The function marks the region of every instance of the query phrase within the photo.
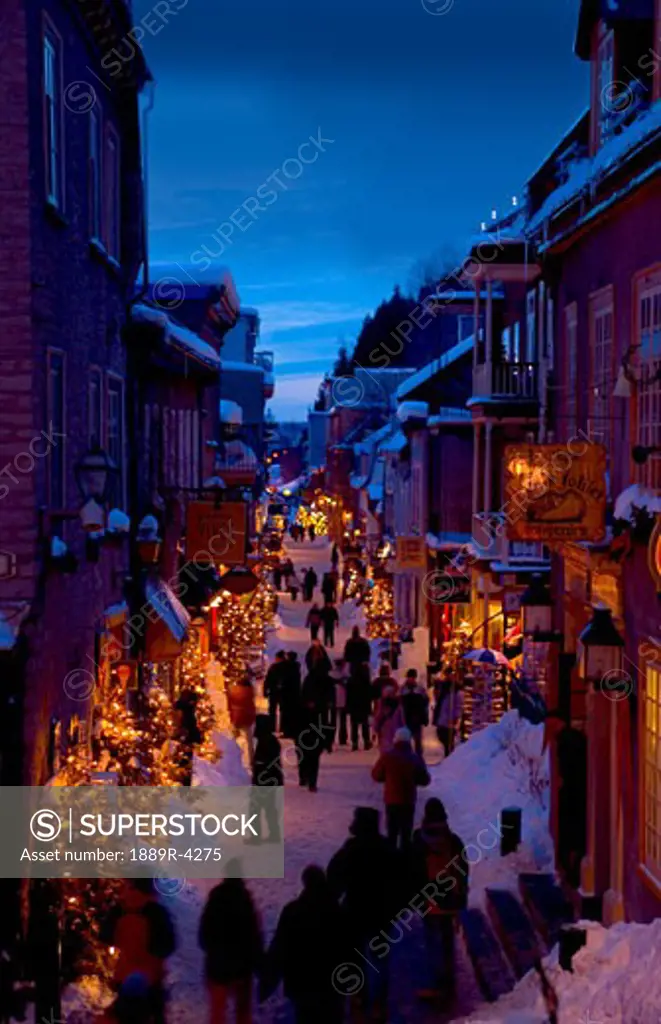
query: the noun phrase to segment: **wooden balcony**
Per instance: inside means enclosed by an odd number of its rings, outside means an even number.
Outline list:
[[[539,382],[538,365],[534,363],[495,362],[476,365],[473,370],[473,404],[477,404],[480,400],[494,400],[536,402],[539,397]]]

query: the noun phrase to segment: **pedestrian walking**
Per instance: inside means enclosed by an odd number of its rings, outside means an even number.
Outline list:
[[[337,570],[339,563],[340,556],[338,547],[336,542],[334,542],[332,547],[331,556],[331,563],[334,569]]]
[[[153,1024],[165,1024],[166,993],[164,985],[166,961],[176,949],[176,935],[170,914],[155,898],[152,878],[134,878],[125,880],[120,907],[120,914],[115,926],[112,942],[118,952],[115,980],[119,994],[112,1011],[119,1023],[130,1019],[131,1010],[141,1001],[148,1006],[147,1016],[141,1018]],[[136,976],[140,976],[146,985],[146,996],[140,999],[137,992]]]
[[[437,736],[443,748],[446,757],[451,753],[463,717],[464,703],[463,684],[455,681],[452,671],[448,669],[445,673],[440,685],[437,690],[436,699],[433,715],[433,723],[436,728]]]
[[[325,572],[323,577],[321,587],[322,595],[325,603],[333,603],[335,591],[335,587],[329,572]]]
[[[314,542],[316,533],[314,525],[311,524],[308,529],[308,533],[310,541],[310,542]]]
[[[309,865],[302,873],[303,890],[296,899],[285,906],[280,915],[274,937],[268,951],[261,993],[262,999],[268,998],[282,980],[285,995],[293,1005],[296,1024],[340,1024],[343,1017],[343,1001],[333,984],[337,967],[343,963],[347,946],[342,912],[328,884],[324,871],[316,865]]]
[[[406,726],[411,733],[417,754],[422,756],[423,750],[422,734],[424,726],[429,724],[429,699],[427,693],[418,684],[418,674],[416,669],[409,669],[406,674],[405,680],[400,692],[400,698]]]
[[[361,634],[358,626],[354,626],[352,630],[351,636],[345,645],[344,652],[344,660],[352,667],[359,664],[369,664],[371,656],[371,651],[369,643]]]
[[[367,960],[375,957],[370,943],[396,920],[397,913],[405,903],[403,899],[405,868],[400,855],[379,831],[379,812],[372,807],[357,807],[349,830],[350,837],[331,859],[327,869],[328,882],[333,894],[337,897],[344,912],[349,946]],[[365,1020],[382,1021],[387,1020],[387,1003],[390,968],[390,944],[379,943],[387,949],[384,956],[379,955],[375,978],[370,974],[356,996],[356,1008]]]
[[[303,577],[304,581],[304,600],[309,601],[313,599],[315,589],[318,581],[318,577],[313,567],[312,566],[308,568]]]
[[[230,686],[228,693],[228,707],[230,720],[234,730],[235,738],[244,737],[246,743],[249,763],[251,769],[253,764],[253,730],[256,717],[256,708],[254,691],[251,679],[246,676],[244,678]]]
[[[293,651],[288,651],[283,668],[283,675],[280,696],[280,730],[283,737],[291,739],[295,737],[300,703],[301,685],[301,668],[297,653]]]
[[[351,577],[350,565],[346,564],[343,569],[342,578],[342,601],[343,603],[348,599],[349,593],[348,595]]]
[[[288,577],[288,590],[292,601],[296,602],[299,593],[300,585],[297,574],[293,568]]]
[[[290,578],[294,571],[294,567],[291,558],[287,558],[282,564],[282,571],[284,582],[284,589],[289,590]]]
[[[306,654],[305,659],[307,671],[311,674],[319,674],[327,676],[330,672],[332,665],[328,655],[318,636],[313,640],[311,645]]]
[[[296,743],[298,762],[299,786],[308,787],[311,792],[317,792],[320,761],[323,750],[327,748],[328,738],[326,727],[328,712],[328,692],[330,680],[329,674],[318,669],[310,672],[304,681],[301,694],[301,702],[298,733]]]
[[[278,710],[280,706],[285,677],[287,671],[286,664],[286,655],[284,650],[280,650],[276,653],[274,661],[268,668],[263,686],[263,696],[267,700],[273,731],[277,732],[278,720]],[[283,725],[280,721],[281,730]]]
[[[380,665],[377,675],[373,682],[372,689],[372,694],[374,705],[374,709],[376,712],[376,707],[383,693],[384,689],[389,688],[397,695],[398,689],[398,685],[396,679],[391,673],[390,665],[385,663]]]
[[[335,694],[334,708],[335,712],[334,721],[334,732],[338,745],[346,747],[348,738],[347,725],[347,668],[342,659],[336,659],[330,677],[333,683]]]
[[[199,927],[198,942],[205,955],[205,974],[210,1004],[209,1024],[225,1024],[229,1002],[234,1002],[237,1024],[252,1024],[252,996],[253,980],[263,966],[263,939],[259,918],[250,893],[242,877],[227,877],[211,890],[203,911]],[[238,869],[238,861],[229,861],[227,868],[233,875]]]
[[[429,979],[428,986],[418,992],[419,998],[453,1000],[456,985],[455,964],[455,939],[459,915],[467,906],[469,882],[469,867],[463,855],[464,845],[460,837],[450,830],[444,804],[437,798],[430,798],[426,803],[421,827],[414,833],[412,848],[415,892],[427,894],[431,889],[433,895],[428,896],[428,908],[423,917]],[[436,884],[440,877],[443,882],[442,887]]]
[[[418,787],[430,785],[429,773],[423,760],[411,747],[411,732],[405,727],[396,731],[392,749],[381,754],[372,770],[372,778],[377,782],[384,784],[384,798],[388,837],[395,846],[400,845],[404,851],[409,847],[412,833]]]
[[[280,592],[282,585],[283,573],[281,565],[278,562],[273,569],[273,584],[276,592]]]
[[[264,814],[268,830],[267,842],[281,842],[281,833],[276,795],[276,787],[284,786],[284,781],[281,758],[281,744],[273,732],[270,717],[266,715],[258,715],[255,724],[255,749],[252,775],[251,812],[257,815],[258,826],[261,825],[262,814]]]
[[[384,753],[393,748],[395,736],[399,729],[405,726],[404,714],[394,686],[386,684],[376,705],[373,726],[375,732],[380,753]]]
[[[322,623],[322,613],[317,603],[315,602],[308,612],[306,619],[306,625],[309,629],[311,642],[317,639]]]
[[[327,602],[321,612],[321,619],[323,624],[324,634],[324,643],[332,649],[335,645],[335,631],[339,624],[339,616],[337,610],[333,604]]]
[[[359,733],[362,733],[363,745],[365,750],[371,749],[371,742],[369,722],[371,707],[371,683],[368,664],[360,663],[351,667],[347,683],[347,710],[351,725],[351,732],[352,750],[357,752],[359,745]]]

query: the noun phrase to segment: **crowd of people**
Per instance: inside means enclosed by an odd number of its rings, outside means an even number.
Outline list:
[[[380,832],[379,811],[370,807],[357,807],[345,842],[331,858],[325,869],[312,863],[302,871],[300,895],[283,907],[270,943],[266,943],[258,910],[236,860],[227,865],[227,877],[211,890],[199,921],[198,942],[204,955],[210,1024],[223,1024],[233,1004],[237,1024],[251,1024],[255,993],[260,1003],[269,999],[282,982],[285,997],[292,1003],[297,1024],[341,1024],[349,1001],[352,1018],[386,1022],[392,951],[409,934],[403,930],[417,914],[423,925],[426,953],[426,984],[416,991],[417,997],[447,1009],[455,997],[455,938],[458,916],[467,904],[469,873],[460,838],[450,830],[445,809],[438,797],[427,800],[422,821],[404,850]],[[176,935],[168,909],[157,902],[150,879],[126,880],[119,918],[109,923],[107,938],[120,950],[115,973],[118,995],[103,1024],[165,1024],[166,999],[164,979],[167,960],[176,951]],[[374,966],[374,975],[364,976],[362,986],[347,986],[339,971],[355,969],[355,953]]]
[[[254,998],[268,1000],[281,982],[299,1023],[340,1024],[349,999],[353,1019],[386,1020],[391,951],[402,939],[402,914],[413,917],[413,906],[423,925],[429,979],[417,996],[449,1006],[454,996],[454,941],[458,913],[467,904],[468,866],[461,858],[462,841],[450,831],[444,806],[435,796],[426,801],[421,827],[413,831],[418,790],[431,784],[423,749],[423,731],[431,722],[447,755],[453,748],[463,713],[462,686],[447,668],[433,682],[431,697],[415,669],[409,669],[400,684],[387,658],[373,675],[371,644],[355,625],[338,656],[332,658],[338,629],[339,552],[333,548],[330,568],[320,580],[313,566],[296,572],[289,557],[274,567],[274,585],[297,601],[299,590],[309,605],[305,621],[311,642],[302,660],[294,650],[278,650],[263,679],[264,712],[259,714],[255,680],[250,673],[229,688],[228,708],[235,735],[244,740],[253,789],[253,809],[267,823],[257,842],[279,842],[282,838],[275,794],[285,783],[282,740],[293,741],[300,786],[317,793],[322,756],[340,747],[378,749],[371,770],[372,779],[383,786],[384,835],[376,808],[356,807],[349,837],[324,868],[310,863],[302,873],[300,895],[282,909],[271,943],[265,943],[260,917],[238,863],[227,866],[229,876],[211,891],[200,920],[198,942],[204,954],[210,1024],[222,1024],[232,1004],[238,1024],[252,1021]],[[148,880],[127,881],[121,914],[111,940],[120,950],[116,976],[119,994],[107,1016],[107,1024],[165,1024],[164,967],[177,942],[166,910],[156,902]],[[357,953],[377,965],[359,988],[343,987],[336,970],[352,965]],[[314,600],[318,586],[323,600]]]

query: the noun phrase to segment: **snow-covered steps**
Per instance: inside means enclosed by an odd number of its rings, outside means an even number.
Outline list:
[[[509,960],[517,979],[521,978],[534,967],[535,962],[544,954],[531,922],[520,902],[510,890],[486,888],[486,894],[488,914],[494,929]]]
[[[486,1001],[493,1002],[513,989],[515,982],[500,945],[484,913],[478,908],[470,908],[463,911],[460,918],[465,944],[480,989]]]
[[[536,930],[544,941],[548,951],[557,943],[563,926],[573,922],[575,918],[572,904],[551,873],[523,873],[519,875],[519,889],[523,902]]]

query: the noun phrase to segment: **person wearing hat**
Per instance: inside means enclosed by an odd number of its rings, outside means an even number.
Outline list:
[[[395,847],[399,844],[403,850],[409,848],[413,827],[418,786],[427,786],[431,782],[429,773],[422,757],[413,750],[411,743],[412,737],[409,728],[403,727],[395,731],[393,748],[381,754],[372,770],[372,778],[377,782],[384,784],[384,798],[388,837]]]
[[[368,947],[370,941],[389,925],[403,904],[402,879],[406,877],[401,855],[379,831],[379,812],[375,808],[362,806],[355,809],[353,820],[349,828],[350,836],[332,858],[327,869],[328,884],[345,912],[350,947],[371,957],[375,956]],[[366,1018],[371,1014],[371,1020],[386,1020],[390,946],[384,956],[380,958],[373,988],[367,982],[356,996],[360,1004],[358,1008]]]
[[[444,805],[437,797],[426,801],[422,825],[413,835],[412,860],[416,892],[433,893],[428,899],[429,907],[423,918],[430,984],[429,988],[418,991],[419,998],[452,1000],[455,989],[455,938],[459,913],[467,907],[469,867],[463,855],[464,845],[460,837],[451,831]]]

